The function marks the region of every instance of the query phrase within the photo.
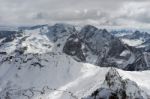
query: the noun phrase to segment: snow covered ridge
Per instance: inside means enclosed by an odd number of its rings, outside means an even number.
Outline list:
[[[118,90],[117,92],[120,92],[121,89],[125,87],[124,91],[116,94],[119,99],[125,95],[129,99],[137,98],[142,99],[147,99],[150,94],[150,87],[149,85],[150,81],[146,76],[150,74],[150,72],[149,71],[139,72],[130,72],[118,70],[107,68],[100,67],[85,63],[78,62],[71,58],[71,57],[64,54],[58,53],[46,53],[44,54],[25,54],[13,57],[7,58],[1,63],[0,70],[0,89],[1,87],[0,95],[1,99],[81,99],[88,96],[93,93],[98,89],[104,88],[103,89],[102,93],[100,90],[100,95],[101,93],[103,97],[104,96],[103,91],[105,91],[106,95],[111,94],[111,92],[114,93]],[[123,78],[129,78],[136,82],[133,82],[129,80],[121,80],[123,79],[119,76],[120,74]],[[92,96],[91,98],[87,98],[89,99],[93,99]],[[131,91],[130,88],[134,88]],[[124,95],[122,95],[122,92],[124,92]],[[103,98],[106,99],[108,98]]]
[[[32,27],[25,27],[21,28],[17,31],[1,31],[0,34],[0,98],[3,99],[82,99],[86,98],[90,99],[104,97],[104,99],[107,99],[107,97],[118,98],[120,99],[124,97],[131,99],[137,98],[140,99],[149,99],[150,93],[150,81],[147,76],[150,75],[149,66],[149,62],[150,56],[149,52],[124,44],[119,38],[114,36],[109,32],[105,29],[99,29],[95,27],[90,25],[84,26],[81,30],[77,30],[74,26],[66,24],[56,24],[52,26],[44,25],[40,25]],[[108,67],[116,67],[121,69],[113,69]],[[140,72],[133,70],[148,70]],[[131,70],[129,71],[123,71],[125,70]]]

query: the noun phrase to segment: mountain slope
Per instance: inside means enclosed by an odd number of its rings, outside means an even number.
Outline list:
[[[1,81],[0,86],[1,90],[0,95],[2,99],[5,97],[9,97],[12,99],[40,99],[38,98],[45,99],[74,99],[75,96],[78,99],[87,96],[93,92],[97,89],[102,86],[101,84],[103,83],[105,79],[105,75],[109,69],[110,68],[104,68],[88,64],[79,63],[75,61],[70,57],[65,55],[66,54],[55,54],[47,53],[45,54],[32,56],[32,54],[26,55],[21,56],[12,58],[11,60],[1,64],[0,71],[0,79]],[[150,88],[149,84],[150,80],[146,78],[146,75],[149,75],[150,71],[140,72],[130,72],[120,71],[119,69],[119,74],[124,78],[128,78],[134,81],[144,90],[148,92],[150,92]],[[132,82],[131,85],[129,84],[132,88]],[[29,61],[25,62],[27,61],[25,60],[31,60]],[[117,77],[119,76],[114,76]],[[146,90],[144,89],[147,88]]]

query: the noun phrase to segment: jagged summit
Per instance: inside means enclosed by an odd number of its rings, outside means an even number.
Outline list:
[[[79,36],[83,39],[87,39],[94,35],[94,33],[99,29],[91,25],[87,25],[83,27],[80,31]]]
[[[121,77],[118,72],[115,68],[111,67],[106,75],[106,78],[105,80],[108,81],[108,79],[107,78],[114,79],[114,77],[120,78],[119,79],[120,81]]]
[[[67,24],[58,24],[58,23],[54,25],[49,27],[50,32],[53,33],[61,33],[65,32],[68,33],[72,33],[76,31],[75,27],[71,25]]]
[[[102,88],[100,88],[95,91],[89,96],[85,98],[82,99],[148,99],[148,98],[147,94],[142,91],[137,85],[136,83],[128,79],[123,80],[121,76],[119,74],[116,69],[112,68],[106,73],[106,74],[104,82],[101,87]]]

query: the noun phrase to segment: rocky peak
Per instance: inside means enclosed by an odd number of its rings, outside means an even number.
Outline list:
[[[122,79],[122,78],[119,74],[117,70],[113,68],[111,68],[106,75],[104,83],[102,84],[100,88],[95,91],[89,96],[85,98],[82,99],[147,99],[148,97],[145,92],[144,92],[140,89],[136,83],[128,79]]]
[[[66,24],[56,24],[54,25],[49,27],[49,30],[47,34],[48,37],[55,42],[60,38],[63,38],[61,37],[67,36],[67,37],[71,35],[72,34],[76,33],[76,30],[74,26]]]
[[[67,24],[56,24],[50,27],[49,28],[50,32],[53,33],[65,33],[63,32],[70,33],[77,31],[76,30],[74,26]]]
[[[105,77],[105,80],[103,85],[109,88],[114,91],[116,91],[118,89],[124,90],[120,87],[122,87],[122,79],[119,74],[115,68],[111,67],[111,68],[108,72]]]
[[[99,29],[91,25],[86,25],[81,29],[81,33],[85,33],[94,32],[98,30]]]
[[[87,25],[85,26],[81,29],[81,30],[79,34],[82,39],[87,39],[94,35],[94,33],[99,29],[91,25]]]

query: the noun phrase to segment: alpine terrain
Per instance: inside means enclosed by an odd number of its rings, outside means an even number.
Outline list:
[[[150,99],[150,80],[148,76],[150,75],[150,33],[147,31],[139,30],[121,29],[110,29],[92,26],[93,25],[87,25],[79,27],[68,24],[59,24],[49,25],[42,25],[19,27],[14,27],[0,28],[0,99]]]

